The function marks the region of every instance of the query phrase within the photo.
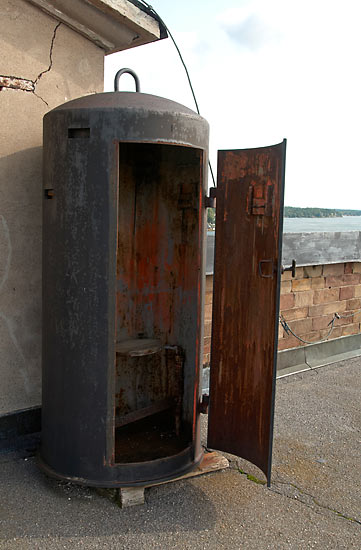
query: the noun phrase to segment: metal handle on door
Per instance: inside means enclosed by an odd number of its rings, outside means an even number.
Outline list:
[[[268,259],[266,260],[260,260],[259,263],[259,275],[263,278],[273,278],[274,273],[275,271],[274,267],[274,263],[272,259]],[[263,271],[263,267],[264,265],[268,265],[271,264],[271,273],[269,274],[265,274]]]

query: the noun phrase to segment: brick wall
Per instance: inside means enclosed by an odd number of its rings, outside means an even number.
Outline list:
[[[290,272],[286,272],[282,275],[280,309],[291,329],[299,336],[308,341],[313,342],[323,339],[329,331],[329,324],[336,312],[341,315],[348,315],[361,309],[361,263],[344,263],[301,267],[296,269],[296,276],[293,280]],[[335,320],[334,329],[329,338],[336,338],[347,335],[360,333],[361,312],[341,319]],[[278,349],[282,350],[299,346],[301,342],[291,335],[287,335],[280,325]]]
[[[329,330],[329,324],[336,312],[342,315],[348,315],[361,309],[361,262],[348,262],[335,264],[299,267],[296,270],[296,277],[292,279],[291,272],[287,271],[282,276],[280,306],[281,312],[290,327],[297,335],[310,342],[315,342],[325,338]],[[210,353],[213,275],[208,275],[206,284],[205,315],[204,362],[209,362]],[[356,313],[345,318],[336,319],[330,339],[360,333],[361,313]],[[303,344],[293,336],[287,335],[280,324],[278,346],[279,350],[297,347]]]

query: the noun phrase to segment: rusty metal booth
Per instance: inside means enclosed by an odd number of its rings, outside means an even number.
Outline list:
[[[203,454],[200,438],[200,417],[204,407],[201,384],[204,301],[206,213],[216,195],[217,207],[208,446],[237,454],[257,464],[270,478],[279,282],[285,143],[258,149],[219,152],[218,185],[207,197],[208,122],[188,108],[164,98],[141,93],[136,75],[137,92],[118,92],[118,79],[124,70],[117,74],[115,92],[90,95],[58,106],[44,117],[43,294],[43,383],[41,466],[50,475],[91,486],[114,487],[145,485],[177,477],[197,466]]]

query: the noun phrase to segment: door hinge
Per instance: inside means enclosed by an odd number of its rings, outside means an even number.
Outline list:
[[[207,394],[203,394],[202,399],[202,400],[199,404],[199,412],[204,414],[208,414],[209,399],[209,395]]]
[[[216,204],[216,196],[217,188],[215,187],[211,187],[209,190],[209,196],[206,196],[205,199],[205,207],[208,208],[215,208]]]

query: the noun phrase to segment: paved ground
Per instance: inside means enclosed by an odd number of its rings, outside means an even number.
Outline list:
[[[112,502],[91,490],[47,479],[38,469],[34,458],[11,454],[0,454],[0,549],[115,549],[119,550],[156,549],[278,549],[361,549],[361,516],[360,453],[361,433],[360,400],[361,392],[360,375],[361,359],[357,358],[305,373],[279,380],[277,386],[276,421],[274,451],[273,483],[269,490],[239,470],[261,479],[262,474],[248,463],[231,457],[231,470],[149,489],[145,506],[122,510]]]

